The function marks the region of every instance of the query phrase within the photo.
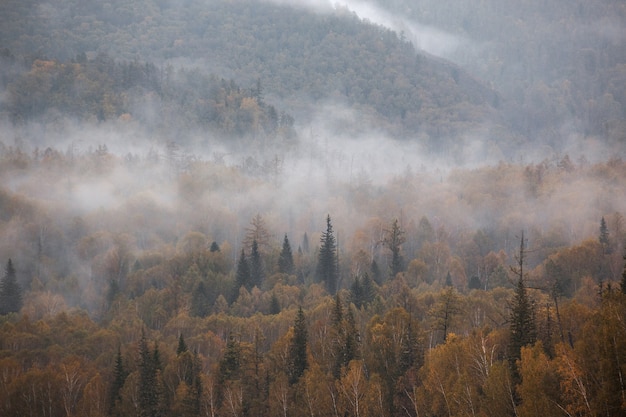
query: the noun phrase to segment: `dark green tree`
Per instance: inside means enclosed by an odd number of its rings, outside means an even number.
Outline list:
[[[278,269],[280,273],[289,274],[293,274],[294,270],[294,262],[291,247],[287,235],[285,234],[283,242],[282,249],[279,256],[278,263]]]
[[[260,255],[258,244],[256,240],[253,240],[252,245],[249,263],[250,277],[250,289],[255,286],[260,288],[264,280],[264,271],[261,254]]]
[[[187,352],[188,349],[183,336],[182,333],[179,336],[178,344],[176,352],[177,356],[180,356],[182,353]]]
[[[340,379],[342,370],[353,360],[358,358],[359,346],[359,337],[356,328],[356,322],[352,310],[348,307],[344,315],[343,303],[338,293],[335,297],[335,304],[331,315],[332,353],[334,357],[334,361],[332,367],[332,374],[337,379]]]
[[[293,337],[289,346],[288,369],[289,384],[295,384],[303,374],[308,367],[307,352],[307,343],[308,336],[305,317],[302,307],[299,307],[294,324],[294,328]]]
[[[405,241],[404,232],[400,227],[397,219],[395,219],[392,224],[391,229],[386,231],[386,235],[382,243],[391,251],[391,256],[389,262],[389,271],[391,279],[394,277],[400,272],[404,270],[404,261],[401,252],[401,246]]]
[[[319,282],[324,282],[329,293],[335,294],[337,290],[338,278],[338,272],[337,251],[335,238],[333,232],[330,214],[327,217],[327,226],[326,231],[322,233],[321,239],[321,246],[319,251],[317,268],[316,269],[316,275]]]
[[[150,351],[144,332],[143,331],[139,342],[139,361],[138,365],[139,373],[138,401],[140,417],[158,417],[163,415],[162,402],[162,391],[159,377],[160,367],[160,355],[156,343],[154,350]]]
[[[352,285],[350,289],[350,298],[352,303],[359,309],[368,305],[373,301],[375,296],[375,292],[374,285],[372,280],[366,272],[362,279],[356,276]]]
[[[269,312],[271,315],[275,315],[280,313],[281,311],[280,301],[275,293],[272,293],[270,304]]]
[[[124,366],[121,351],[121,347],[118,347],[113,373],[113,379],[111,385],[109,396],[110,401],[109,406],[109,414],[112,416],[121,416],[121,415],[117,407],[122,400],[121,391],[128,375],[128,373]]]
[[[520,247],[516,265],[512,270],[517,276],[517,284],[515,290],[515,294],[511,304],[510,323],[509,360],[513,369],[516,370],[516,361],[520,359],[521,355],[521,348],[525,346],[534,344],[537,339],[537,335],[534,306],[528,294],[524,279],[524,266],[526,251],[523,231],[522,233]]]
[[[601,220],[599,232],[599,241],[603,249],[603,253],[605,254],[609,254],[611,252],[609,234],[607,225],[604,217],[602,217]]]
[[[243,286],[248,289],[252,288],[251,287],[251,276],[250,267],[246,258],[244,249],[242,249],[238,263],[236,272],[235,283],[232,294],[231,299],[231,303],[235,301],[239,295],[239,289]]]
[[[19,312],[23,304],[22,293],[21,288],[17,281],[16,271],[10,258],[7,263],[4,276],[0,282],[0,315]]]
[[[375,259],[373,259],[370,267],[370,271],[372,275],[372,279],[379,285],[383,284],[382,283],[383,278],[379,267],[378,264]]]
[[[214,253],[216,252],[220,252],[220,248],[216,241],[213,241],[210,247],[210,252]]]
[[[190,315],[200,317],[205,317],[209,315],[211,311],[211,303],[209,293],[204,281],[200,280],[196,285],[191,296]]]

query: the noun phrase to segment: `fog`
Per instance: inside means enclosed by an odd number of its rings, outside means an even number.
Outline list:
[[[325,13],[344,10],[354,13],[361,19],[387,28],[401,34],[417,48],[432,55],[453,60],[459,49],[466,48],[470,45],[469,41],[458,36],[447,32],[441,29],[422,24],[384,9],[371,2],[355,0],[342,1],[320,0],[307,0],[303,1],[293,0],[266,0],[277,4],[303,7],[316,12]]]

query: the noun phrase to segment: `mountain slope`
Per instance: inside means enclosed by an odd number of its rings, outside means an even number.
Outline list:
[[[136,60],[198,67],[222,77],[233,78],[244,86],[252,86],[259,79],[266,95],[294,111],[298,121],[307,122],[307,116],[322,104],[333,102],[355,109],[358,115],[353,122],[341,126],[346,133],[359,134],[373,128],[400,138],[423,137],[434,147],[441,147],[444,139],[452,138],[500,119],[493,107],[498,104],[497,95],[466,74],[461,68],[418,52],[408,43],[389,30],[364,22],[346,10],[337,10],[330,14],[317,14],[289,7],[241,1],[207,3],[194,0],[178,3],[150,0],[136,2],[125,0],[107,2],[54,0],[46,3],[7,1],[3,7],[11,21],[2,21],[2,37],[7,40],[6,46],[14,55],[34,55],[69,61],[78,54],[106,52],[116,60]]]

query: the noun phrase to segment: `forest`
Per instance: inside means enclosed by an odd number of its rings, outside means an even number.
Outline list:
[[[152,0],[5,0],[0,5],[0,417],[215,417],[626,416],[626,48],[626,8],[623,2],[469,0],[340,2]]]

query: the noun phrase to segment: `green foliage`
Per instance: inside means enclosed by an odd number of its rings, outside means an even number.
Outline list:
[[[278,263],[278,269],[280,273],[289,274],[293,274],[295,268],[294,263],[293,257],[290,244],[287,235],[285,234],[281,251],[279,256]]]
[[[404,231],[400,228],[397,218],[393,222],[390,230],[386,231],[386,235],[383,243],[391,252],[391,257],[389,263],[389,273],[391,278],[393,278],[400,272],[404,270],[404,261],[401,252],[401,246],[406,240],[404,236]]]
[[[0,315],[19,312],[23,305],[22,292],[21,288],[17,280],[16,272],[11,259],[9,259],[6,264],[5,273],[0,283]]]
[[[295,384],[300,378],[308,367],[307,350],[308,340],[308,334],[306,320],[302,307],[299,307],[294,324],[293,338],[290,343],[288,357],[288,368],[287,372],[290,384]]]
[[[359,309],[368,306],[374,299],[376,295],[376,291],[374,287],[374,283],[367,273],[361,278],[355,275],[354,281],[350,289],[350,299],[353,304]]]
[[[322,234],[320,239],[321,245],[319,250],[317,267],[316,268],[316,276],[319,282],[323,282],[325,285],[329,293],[335,294],[338,289],[338,268],[336,243],[333,231],[330,215],[328,215],[326,221],[326,229]]]
[[[255,286],[259,288],[261,287],[263,283],[265,278],[265,274],[262,260],[257,241],[253,239],[251,251],[249,259],[250,279],[250,288],[246,289],[250,289]]]

